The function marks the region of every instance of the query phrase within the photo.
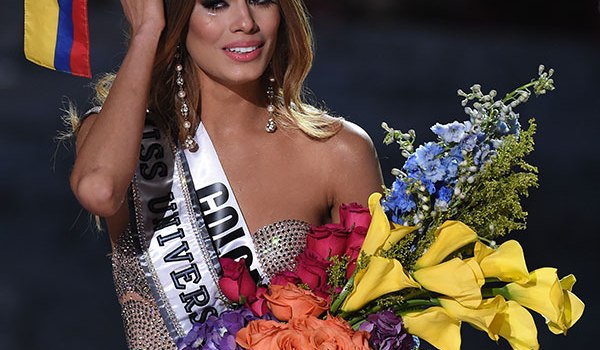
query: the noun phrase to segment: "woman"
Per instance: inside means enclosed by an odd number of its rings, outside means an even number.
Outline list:
[[[311,36],[302,0],[202,0],[194,1],[122,0],[123,9],[131,27],[129,48],[116,76],[100,83],[99,87],[110,85],[110,94],[99,96],[103,107],[92,110],[78,128],[77,157],[71,176],[71,186],[80,203],[89,211],[105,219],[113,247],[113,264],[116,288],[122,308],[130,348],[170,349],[191,327],[192,322],[200,322],[225,308],[218,289],[219,257],[245,258],[255,277],[264,281],[275,273],[292,265],[295,256],[302,251],[308,223],[317,225],[338,220],[338,208],[341,203],[357,202],[365,204],[370,193],[381,190],[382,179],[374,148],[368,136],[358,127],[340,119],[331,117],[301,101],[300,92],[312,61]]]

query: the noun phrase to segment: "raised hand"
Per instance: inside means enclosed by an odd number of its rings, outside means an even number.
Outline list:
[[[160,33],[165,26],[164,5],[163,0],[121,0],[121,4],[125,15],[131,27],[133,37],[136,34],[145,30],[150,30],[154,33],[157,29]],[[188,1],[186,0],[176,0],[179,1]]]

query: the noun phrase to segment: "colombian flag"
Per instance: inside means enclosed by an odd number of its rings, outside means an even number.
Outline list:
[[[24,0],[25,20],[24,52],[27,59],[41,66],[83,77],[91,77],[89,53],[89,40],[87,10],[87,0]]]

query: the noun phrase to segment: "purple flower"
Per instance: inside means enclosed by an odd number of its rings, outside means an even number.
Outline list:
[[[418,347],[418,342],[413,336],[409,334],[403,326],[403,320],[390,311],[384,311],[378,313],[372,314],[368,316],[366,321],[361,324],[360,330],[366,331],[370,333],[369,343],[372,348],[380,350],[412,350]]]
[[[196,323],[186,336],[178,340],[177,345],[178,349],[185,350],[241,350],[242,348],[237,345],[235,341],[235,337],[238,331],[246,326],[250,321],[258,319],[249,309],[244,307],[239,309],[231,311],[226,311],[217,317],[212,315],[203,323]]]

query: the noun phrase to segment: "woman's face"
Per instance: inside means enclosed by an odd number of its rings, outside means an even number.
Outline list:
[[[186,46],[191,58],[198,68],[199,74],[226,85],[236,85],[255,81],[263,75],[271,59],[275,48],[280,20],[279,5],[273,0],[197,0],[190,19],[189,30],[186,41]]]

